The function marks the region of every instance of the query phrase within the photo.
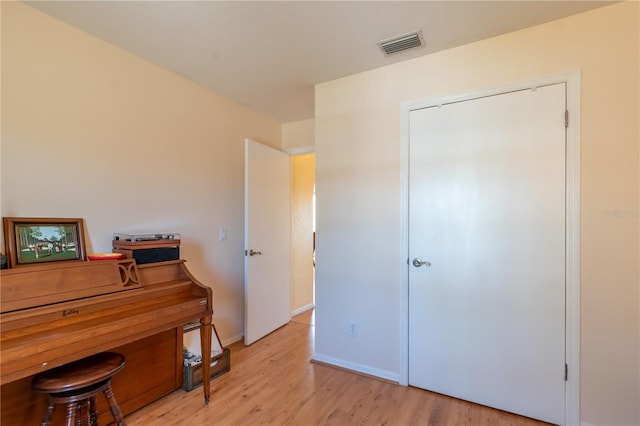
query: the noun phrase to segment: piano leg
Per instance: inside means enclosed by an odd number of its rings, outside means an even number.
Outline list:
[[[200,318],[201,327],[200,325],[200,338],[202,357],[203,387],[205,402],[208,405],[210,397],[210,387],[211,375],[210,371],[211,365],[211,347],[212,331],[211,316]]]

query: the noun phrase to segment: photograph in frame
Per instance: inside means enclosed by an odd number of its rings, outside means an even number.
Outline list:
[[[5,246],[9,267],[25,266],[52,262],[81,261],[86,260],[85,254],[84,225],[83,219],[73,218],[24,218],[8,217],[3,219],[4,224]]]

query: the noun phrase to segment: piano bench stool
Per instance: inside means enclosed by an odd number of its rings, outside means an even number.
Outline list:
[[[112,415],[117,425],[122,426],[126,424],[111,388],[111,377],[121,370],[125,364],[125,359],[123,355],[113,352],[103,352],[88,357],[38,374],[33,378],[32,388],[37,391],[48,395],[49,402],[42,424],[47,426],[51,424],[54,409],[57,404],[67,404],[67,426],[86,425],[97,426],[97,416],[95,404],[95,396],[102,392],[106,398]]]

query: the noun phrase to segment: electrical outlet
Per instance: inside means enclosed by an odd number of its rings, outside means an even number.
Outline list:
[[[221,241],[225,241],[227,238],[227,229],[224,227],[220,227],[219,230],[219,240]]]
[[[349,321],[349,335],[353,336],[357,336],[358,335],[358,331],[357,324],[353,321]]]

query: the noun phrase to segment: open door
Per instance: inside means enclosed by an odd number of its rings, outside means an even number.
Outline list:
[[[244,341],[247,346],[289,322],[290,318],[290,275],[289,271],[290,253],[290,212],[289,155],[251,140],[245,139],[245,253],[244,272],[245,308],[245,324]]]

